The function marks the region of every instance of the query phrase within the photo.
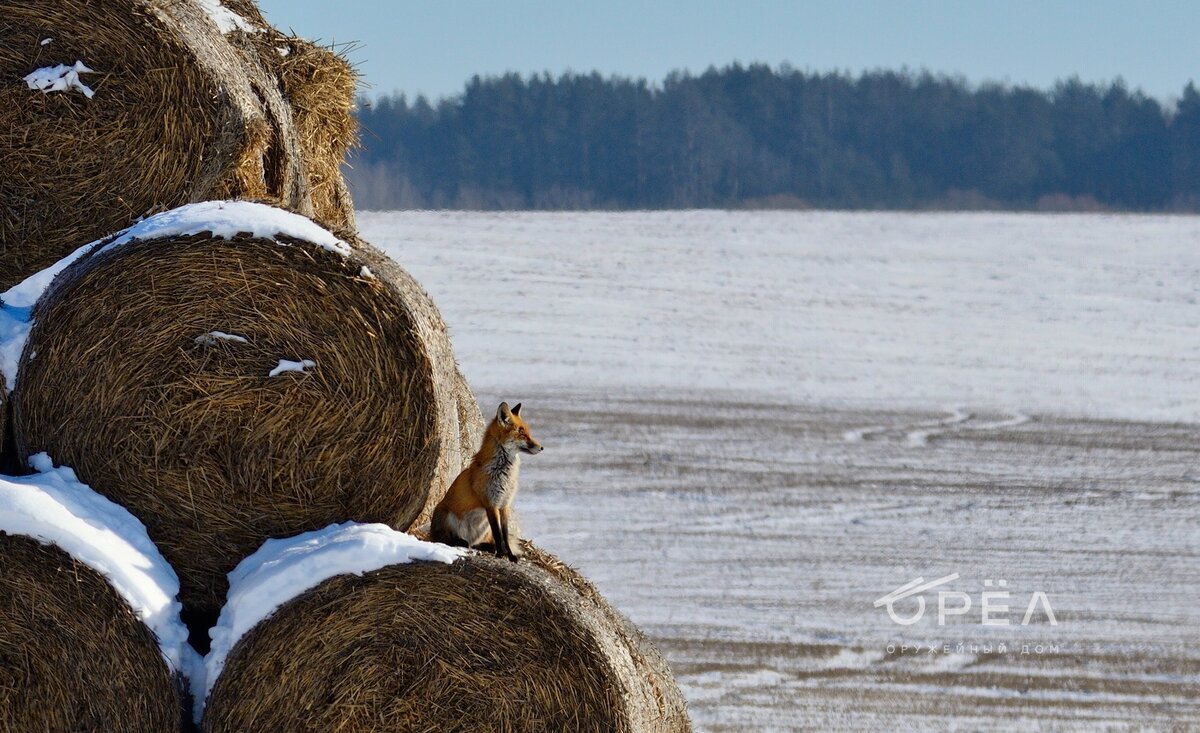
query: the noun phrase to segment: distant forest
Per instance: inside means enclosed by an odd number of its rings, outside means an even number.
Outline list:
[[[1164,104],[1118,82],[1096,85],[1071,79],[1044,90],[998,84],[971,85],[961,79],[922,73],[879,71],[857,76],[738,64],[700,74],[674,73],[657,86],[642,80],[573,74],[472,78],[461,94],[436,102],[397,96],[359,105],[364,140],[349,175],[359,208],[571,209],[592,208],[882,208],[1200,211],[1200,94],[1190,82],[1175,103]]]

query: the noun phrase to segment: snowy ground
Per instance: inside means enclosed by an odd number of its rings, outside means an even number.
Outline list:
[[[532,429],[548,450],[525,461],[519,506],[527,534],[584,571],[610,599],[657,639],[673,664],[700,730],[1053,728],[1085,730],[1200,726],[1200,217],[675,212],[615,214],[364,213],[362,231],[418,277],[442,307],[465,372],[488,410],[501,399],[524,402]],[[896,624],[875,601],[919,576],[931,581],[956,573],[958,577],[922,594],[926,613],[912,626]],[[982,624],[983,592],[1008,593],[986,601],[1008,625]],[[938,623],[938,591],[951,611],[970,598],[970,611]],[[914,595],[894,603],[901,618],[919,609]],[[1023,624],[1027,606],[1040,590],[1047,601]]]

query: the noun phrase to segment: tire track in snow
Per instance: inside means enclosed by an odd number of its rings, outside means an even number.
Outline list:
[[[1030,421],[1032,417],[1016,411],[1011,411],[1011,417],[995,421],[974,423],[968,421],[975,417],[968,413],[965,419],[954,423],[948,423],[945,427],[926,430],[919,430],[908,433],[907,438],[908,444],[912,446],[927,446],[931,438],[936,438],[948,433],[965,430],[977,431],[982,430],[998,430],[1023,424]]]
[[[914,429],[947,427],[961,423],[971,418],[971,415],[956,407],[946,408],[946,416],[932,420],[906,424],[886,426],[874,425],[855,429],[844,432],[842,437],[847,442],[862,442],[868,439],[894,432],[903,432],[911,437]]]
[[[1016,426],[1030,421],[1032,417],[1017,411],[1010,411],[1010,417],[986,422],[974,422],[978,416],[959,407],[952,407],[946,409],[947,415],[938,419],[907,424],[886,426],[882,425],[873,425],[846,431],[842,436],[844,441],[855,443],[879,438],[891,433],[904,433],[906,444],[916,447],[927,446],[931,440],[946,434],[963,430],[997,430]]]

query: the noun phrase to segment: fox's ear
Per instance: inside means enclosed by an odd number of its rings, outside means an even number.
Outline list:
[[[517,405],[512,408],[511,412],[514,416],[515,415],[519,416],[521,407],[521,403],[518,403]]]
[[[497,411],[497,418],[501,423],[506,424],[511,423],[512,413],[507,402],[501,402]]]

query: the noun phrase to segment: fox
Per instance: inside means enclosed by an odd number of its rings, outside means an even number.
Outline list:
[[[476,547],[490,543],[496,557],[519,561],[510,536],[510,508],[518,488],[520,453],[537,454],[544,448],[531,434],[527,425],[520,415],[521,403],[510,409],[508,402],[502,402],[486,430],[479,450],[465,469],[459,474],[433,512],[430,528],[433,541],[456,546]]]

